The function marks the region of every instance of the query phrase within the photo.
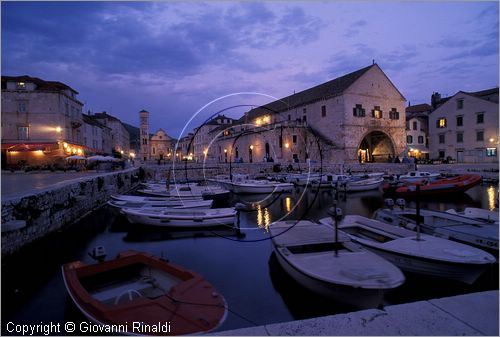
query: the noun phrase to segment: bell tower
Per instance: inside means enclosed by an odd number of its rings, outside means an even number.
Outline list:
[[[139,113],[140,121],[140,160],[146,161],[150,159],[150,150],[149,127],[149,112],[145,110],[141,110]]]

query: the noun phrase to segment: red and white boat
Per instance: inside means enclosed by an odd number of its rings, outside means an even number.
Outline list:
[[[406,183],[402,183],[401,186],[396,186],[384,185],[384,192],[389,193],[393,193],[399,196],[406,197],[412,197],[416,196],[416,189],[417,185],[420,185],[420,195],[422,196],[435,195],[464,192],[473,187],[481,183],[482,179],[480,175],[472,174],[465,174],[454,177],[436,180],[434,181],[427,181],[423,180],[419,182]]]
[[[88,265],[79,261],[62,265],[62,274],[67,291],[76,305],[89,320],[96,324],[117,330],[112,332],[122,335],[179,335],[205,333],[218,328],[223,322],[227,314],[227,306],[224,298],[201,276],[180,266],[149,254],[133,251],[126,251],[119,254],[114,260]]]

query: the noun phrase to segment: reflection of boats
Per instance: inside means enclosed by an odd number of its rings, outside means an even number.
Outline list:
[[[339,230],[349,235],[351,239],[396,265],[404,271],[431,276],[450,279],[470,284],[474,283],[485,270],[489,266],[497,260],[493,256],[477,248],[448,240],[424,234],[419,236],[413,231],[383,223],[379,221],[355,215],[349,215],[344,218],[339,226]],[[332,225],[332,218],[324,218],[319,221],[327,225]]]
[[[188,230],[182,228],[150,227],[143,226],[140,228],[130,228],[123,238],[124,241],[129,242],[151,242],[169,240],[192,238],[224,237],[235,237],[240,239],[245,237],[245,233],[241,233],[237,228],[221,226],[208,229],[202,229],[204,228],[197,229],[191,228]]]
[[[174,201],[156,202],[149,202],[116,200],[110,200],[107,204],[113,207],[120,208],[120,209],[127,208],[171,208],[178,209],[201,208],[211,208],[213,200],[179,200]]]
[[[498,225],[449,213],[425,209],[420,209],[420,227],[422,232],[476,246],[480,248],[495,251],[498,256],[498,243],[499,229]],[[373,218],[389,224],[402,227],[416,231],[416,209],[408,208],[392,208],[394,209],[381,208],[374,213]]]
[[[420,181],[424,179],[431,181],[436,179],[441,175],[438,173],[434,173],[419,171],[410,171],[404,175],[400,175],[399,178],[400,181],[413,182]]]
[[[383,182],[383,178],[365,178],[367,179],[361,178],[362,179],[356,178],[348,178],[350,179],[342,180],[338,181],[335,186],[337,186],[338,190],[341,191],[353,192],[360,191],[365,191],[377,189],[381,186]]]
[[[384,187],[384,193],[393,193],[399,196],[406,197],[415,197],[417,194],[417,184],[420,185],[420,196],[438,195],[449,194],[464,192],[473,187],[481,183],[481,176],[474,174],[465,174],[456,177],[441,179],[429,182],[427,181],[422,181],[407,183],[386,184]]]
[[[178,335],[208,332],[220,326],[226,317],[227,311],[225,300],[211,285],[199,275],[182,267],[145,253],[127,251],[118,255],[116,259],[95,264],[87,265],[79,261],[66,264],[62,266],[63,279],[67,290],[74,303],[88,319],[97,324],[117,328],[116,334],[131,334]],[[147,327],[151,330],[140,330]]]
[[[480,208],[468,207],[463,210],[465,211],[458,212],[454,209],[450,209],[445,212],[447,212],[452,214],[456,214],[469,218],[475,219],[484,220],[488,222],[493,222],[498,223],[499,221],[499,215],[498,211],[492,211]]]
[[[308,289],[343,303],[359,308],[368,308],[382,305],[383,291],[397,287],[404,282],[404,276],[398,268],[382,258],[365,250],[350,240],[348,236],[339,232],[339,239],[334,242],[334,231],[331,227],[306,221],[284,221],[271,224],[269,229],[278,261],[291,277]]]
[[[122,209],[123,214],[126,215],[129,222],[155,226],[170,227],[205,227],[234,224],[236,212],[233,208],[220,208],[218,209]]]

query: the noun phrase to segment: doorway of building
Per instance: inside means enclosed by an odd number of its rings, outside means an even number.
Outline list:
[[[463,163],[464,161],[464,151],[457,151],[457,156],[456,156],[458,164],[459,163]]]
[[[249,149],[249,162],[251,163],[253,162],[252,153],[252,146],[250,146]]]
[[[269,143],[266,142],[265,145],[265,155],[266,161],[270,159],[270,148]]]
[[[383,132],[379,131],[374,131],[367,134],[362,140],[358,148],[357,153],[358,160],[360,163],[371,162],[387,162],[389,156],[394,159],[395,153],[394,146],[391,140],[388,135]]]

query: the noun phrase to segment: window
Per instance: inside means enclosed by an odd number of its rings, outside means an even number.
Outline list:
[[[409,121],[406,121],[406,130],[409,130],[410,129],[409,125]]]
[[[279,138],[279,148],[282,148],[283,146],[283,140],[281,136]]]
[[[69,104],[67,103],[65,103],[65,115],[68,116],[69,116]]]
[[[418,126],[418,123],[415,121],[414,121],[412,126],[413,130],[417,130]]]
[[[303,108],[303,114],[306,114],[307,113],[307,109],[305,108]]]
[[[27,110],[27,101],[19,101],[18,104],[18,112],[26,112]]]
[[[476,116],[476,123],[479,124],[483,124],[484,122],[484,113],[478,113]]]
[[[464,104],[464,100],[462,99],[458,99],[457,102],[457,109],[463,109]]]
[[[374,118],[381,119],[383,117],[383,113],[381,109],[380,110],[380,106],[375,106],[373,110],[372,111],[372,117]]]
[[[303,122],[307,122],[307,116],[305,115],[303,115],[303,120],[302,118]]]
[[[424,142],[424,137],[422,136],[418,136],[418,142],[419,144],[423,144]]]
[[[353,116],[358,117],[364,117],[365,115],[365,109],[363,109],[361,104],[356,104],[354,109],[353,107]]]
[[[479,141],[484,141],[484,131],[477,131],[476,134],[476,140]]]
[[[19,89],[26,89],[26,83],[24,82],[17,82],[16,84],[16,88]]]
[[[322,117],[326,117],[326,107],[324,104],[321,108],[321,115]]]
[[[297,136],[295,135],[293,135],[292,140],[295,145],[297,142]]]
[[[456,119],[456,124],[457,128],[459,126],[463,126],[463,116],[457,116]]]
[[[152,151],[152,153],[155,154],[155,148],[153,146]]]
[[[463,133],[461,132],[459,133],[457,133],[456,136],[456,142],[459,143],[463,143]]]
[[[289,113],[288,117],[288,121],[291,121],[291,115]]]
[[[389,113],[389,118],[394,120],[398,120],[399,118],[399,112],[395,109],[397,108],[391,108],[391,111]]]
[[[26,140],[29,139],[29,127],[25,126],[22,126],[18,127],[18,139],[22,140]]]
[[[445,142],[445,134],[439,134],[439,142],[440,144],[444,144]]]
[[[446,126],[446,118],[439,118],[436,122],[436,127],[439,128],[445,128]]]
[[[408,144],[412,144],[413,142],[413,137],[410,135],[408,135],[407,138],[407,142]]]
[[[486,156],[489,157],[496,157],[497,155],[497,148],[487,148],[486,151]]]
[[[438,154],[439,152],[439,158],[445,158],[445,151],[443,150],[439,150]]]

